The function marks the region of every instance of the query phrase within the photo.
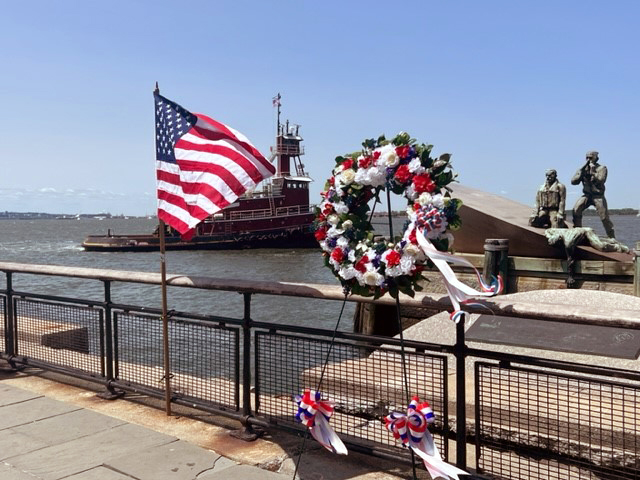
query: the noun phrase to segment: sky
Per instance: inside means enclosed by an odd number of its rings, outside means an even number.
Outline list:
[[[449,152],[460,183],[532,205],[547,168],[555,168],[567,189],[567,209],[580,196],[580,186],[570,186],[570,177],[583,164],[586,151],[596,149],[609,172],[606,195],[610,208],[640,207],[639,179],[640,61],[640,1],[437,1],[232,0],[178,2],[152,1],[0,1],[3,12],[0,18],[0,97],[4,113],[0,118],[0,211],[155,215],[155,181],[153,88],[157,80],[162,94],[192,111],[206,114],[241,131],[266,155],[273,143],[276,116],[271,97],[282,94],[282,117],[300,125],[306,151],[303,161],[312,179],[311,200],[315,204],[338,155],[358,150],[364,139],[406,131],[421,142],[433,144],[435,154]]]

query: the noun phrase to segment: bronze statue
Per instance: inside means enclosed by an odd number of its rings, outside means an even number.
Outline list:
[[[613,252],[628,253],[630,249],[613,238],[600,238],[590,227],[576,227],[569,229],[546,229],[545,234],[550,245],[563,245],[567,256],[567,268],[568,276],[566,283],[568,288],[578,288],[578,284],[575,278],[576,270],[576,255],[575,251],[578,245],[589,245],[597,250],[605,252]]]
[[[604,196],[605,188],[605,183],[607,176],[607,167],[598,163],[599,156],[597,151],[591,151],[586,153],[586,163],[576,173],[571,180],[571,185],[583,184],[583,194],[577,201],[573,209],[573,221],[574,227],[582,227],[582,212],[591,205],[595,206],[597,212],[604,226],[606,233],[609,238],[615,238],[614,228],[609,216],[606,200]]]
[[[566,187],[558,181],[556,169],[550,169],[545,172],[546,177],[546,181],[539,189],[536,195],[536,201],[535,210],[529,220],[529,225],[536,227],[551,228],[566,228],[567,226],[564,219],[565,213]]]

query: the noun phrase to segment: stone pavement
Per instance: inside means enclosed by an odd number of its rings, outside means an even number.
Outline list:
[[[163,403],[145,397],[128,394],[126,400],[107,401],[96,397],[95,384],[79,385],[65,383],[68,378],[36,370],[17,373],[3,371],[0,367],[0,480],[225,480],[263,480],[292,479],[301,442],[300,437],[278,432],[253,442],[245,442],[229,435],[230,431],[240,428],[238,422],[197,412],[183,411],[168,417],[160,407]],[[338,458],[309,440],[306,445],[298,480],[394,480],[411,477],[407,466],[351,452],[348,456]],[[423,468],[418,478],[429,479]]]
[[[266,479],[285,479],[291,476],[271,472],[254,466],[242,465],[211,451],[162,433],[12,386],[0,383],[0,478],[4,480],[64,479],[75,480],[159,480],[170,479],[181,480]]]

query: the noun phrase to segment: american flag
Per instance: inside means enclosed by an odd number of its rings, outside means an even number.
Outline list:
[[[247,190],[254,187],[261,181],[275,173],[275,168],[249,141],[245,136],[231,128],[204,115],[191,113],[179,105],[155,93],[157,194],[158,200],[158,218],[179,232],[186,241],[194,235],[196,225],[210,215],[228,206]]]

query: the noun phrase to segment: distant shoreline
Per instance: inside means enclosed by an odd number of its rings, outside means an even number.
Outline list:
[[[619,209],[609,209],[609,215],[633,216],[637,216],[640,214],[640,210],[631,208],[623,208]],[[598,216],[597,211],[593,208],[584,211],[582,216]],[[392,216],[406,216],[406,211],[392,211]],[[386,217],[388,212],[375,212],[372,217]],[[572,209],[565,212],[565,217],[570,219],[573,213]]]

